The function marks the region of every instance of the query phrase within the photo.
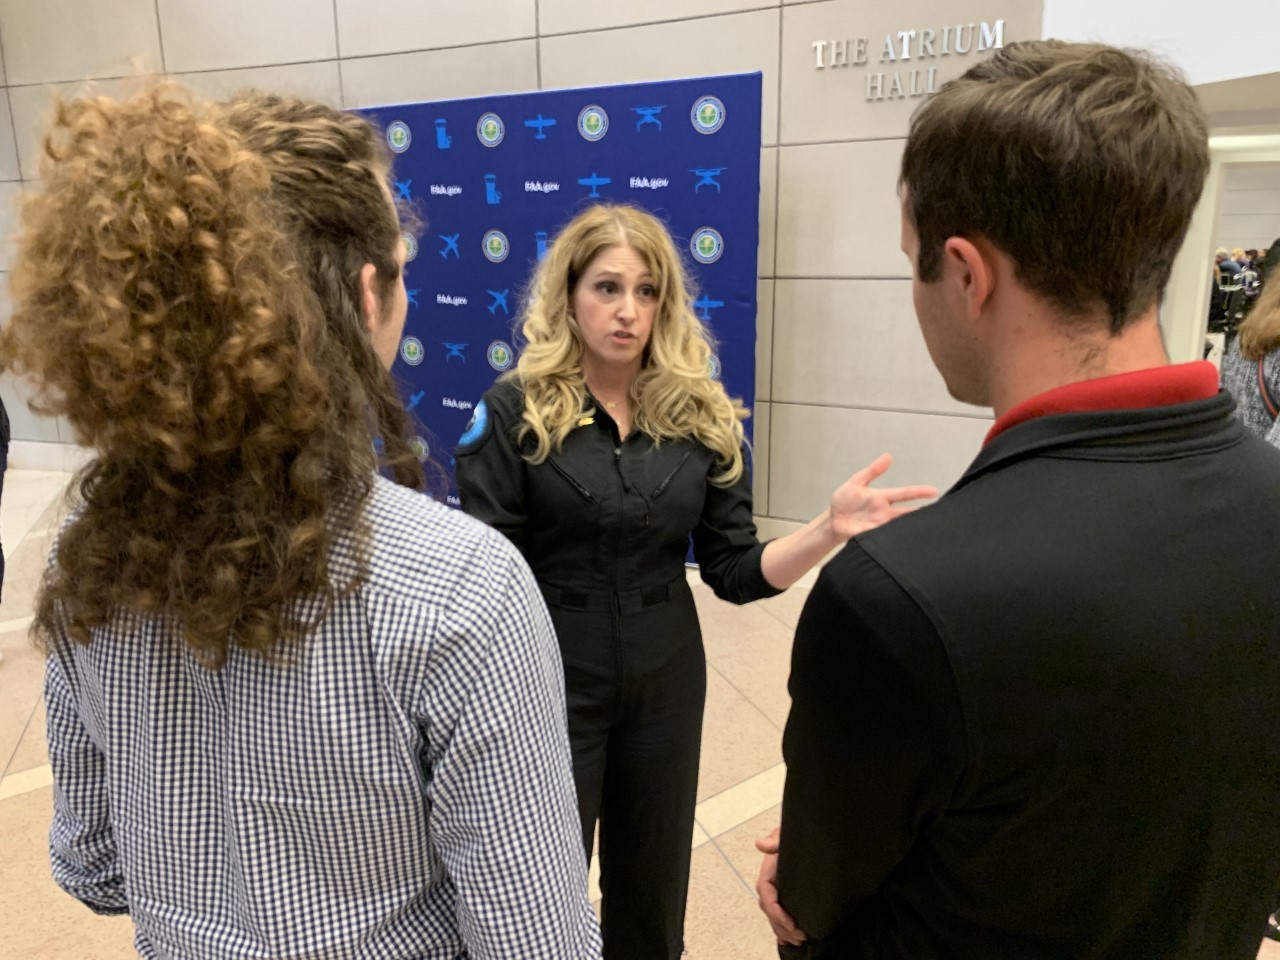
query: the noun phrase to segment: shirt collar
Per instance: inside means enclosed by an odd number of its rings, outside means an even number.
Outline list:
[[[1219,379],[1217,368],[1207,360],[1188,363],[1152,368],[1073,383],[1050,390],[1017,404],[997,420],[987,435],[984,445],[1014,426],[1042,416],[1090,411],[1142,409],[1191,402],[1210,398],[1218,393]]]

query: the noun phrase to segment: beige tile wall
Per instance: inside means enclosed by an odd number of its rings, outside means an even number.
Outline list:
[[[962,70],[977,54],[920,59],[918,41],[910,61],[881,64],[885,34],[1004,20],[1004,41],[1041,36],[1042,0],[928,0],[907,6],[868,0],[656,0],[627,4],[582,0],[87,0],[0,0],[0,69],[6,89],[0,108],[0,232],[5,230],[13,198],[38,175],[38,132],[51,88],[73,92],[87,81],[106,95],[128,90],[130,77],[165,69],[211,97],[248,85],[285,88],[348,107],[755,70],[764,72],[755,437],[757,510],[775,530],[819,512],[833,486],[884,448],[896,453],[895,479],[948,485],[962,472],[987,427],[979,412],[953,402],[931,367],[915,326],[906,261],[900,251],[895,187],[903,135],[918,98],[867,103],[867,72],[899,70],[909,93],[912,70],[937,69],[936,83]],[[8,377],[0,380],[16,438],[30,449],[71,440],[68,427],[29,414]],[[868,66],[815,68],[814,40],[851,40],[868,37]]]

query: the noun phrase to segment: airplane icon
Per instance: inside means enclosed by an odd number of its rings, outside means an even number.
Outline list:
[[[445,247],[439,252],[443,259],[447,259],[451,251],[456,259],[460,259],[458,244],[460,238],[460,234],[455,234],[451,236],[438,235],[439,239],[445,242]]]
[[[699,318],[704,321],[711,321],[710,311],[721,308],[725,305],[724,301],[711,299],[704,294],[698,300],[694,301],[693,305],[698,312]]]
[[[404,181],[395,181],[395,185],[397,192],[397,199],[402,199],[408,201],[412,200],[410,189],[412,183],[412,179]]]
[[[420,293],[420,289],[413,289],[409,290],[406,290],[407,301],[408,305],[411,305],[416,308],[420,306],[416,297]]]
[[[447,351],[445,359],[446,364],[452,357],[457,357],[465,363],[465,356],[463,351],[468,344],[464,343],[459,343],[441,342]]]
[[[660,131],[662,128],[662,123],[656,116],[665,108],[665,104],[660,106],[644,107],[632,107],[633,111],[642,118],[636,124],[636,130],[647,124],[651,124],[657,126]]]
[[[611,183],[611,178],[604,177],[600,177],[593,171],[590,177],[577,179],[579,184],[585,186],[589,186],[591,190],[588,197],[595,198],[601,197],[596,187]]]
[[[421,402],[425,396],[425,391],[420,391],[411,395],[405,409],[412,412]]]
[[[488,290],[486,291],[490,296],[494,298],[494,302],[489,305],[488,309],[491,314],[496,314],[496,309],[501,308],[505,315],[509,316],[509,312],[507,303],[507,299],[509,292],[509,288],[501,291]]]
[[[728,167],[721,167],[717,168],[691,168],[691,172],[700,178],[695,185],[695,194],[704,186],[714,186],[718,193],[721,191],[721,186],[717,179],[720,175]]]
[[[524,121],[524,126],[538,130],[535,139],[540,140],[546,140],[545,127],[555,126],[557,122],[554,118],[545,118],[539,113],[536,118],[528,119]]]

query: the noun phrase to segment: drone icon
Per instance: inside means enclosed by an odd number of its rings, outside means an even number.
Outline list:
[[[555,126],[557,122],[554,118],[545,118],[539,113],[536,118],[528,119],[524,121],[524,126],[538,130],[535,139],[540,140],[544,140],[548,138],[544,132],[546,127]]]
[[[460,259],[458,244],[460,237],[460,233],[450,236],[442,235],[438,235],[439,239],[445,242],[445,247],[439,252],[443,259],[447,259],[451,251],[456,259]]]
[[[501,308],[504,314],[509,316],[509,311],[507,301],[510,288],[499,291],[489,290],[485,291],[495,300],[488,307],[489,312],[496,315],[497,309]]]
[[[468,344],[464,343],[459,343],[443,342],[442,344],[447,350],[445,360],[446,364],[450,359],[456,357],[465,363],[465,356],[463,351]]]
[[[718,168],[691,168],[691,172],[700,178],[695,185],[695,194],[704,186],[713,186],[719,194],[721,187],[717,179],[727,167],[720,167]]]
[[[590,177],[577,179],[579,184],[585,186],[589,186],[591,190],[588,197],[595,198],[599,198],[600,194],[597,189],[599,186],[606,185],[611,183],[611,178],[604,177],[600,177],[593,171]]]
[[[633,111],[642,119],[637,120],[636,129],[638,130],[645,125],[654,125],[658,127],[659,131],[662,130],[662,123],[657,116],[661,111],[665,109],[665,104],[660,106],[640,107],[632,107]]]

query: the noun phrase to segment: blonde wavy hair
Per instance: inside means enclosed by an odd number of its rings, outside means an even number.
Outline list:
[[[729,398],[721,384],[710,376],[711,338],[693,310],[693,291],[671,236],[661,221],[634,206],[599,204],[580,212],[559,234],[535,273],[523,312],[521,355],[513,375],[523,389],[524,411],[518,439],[534,441],[526,459],[538,464],[559,448],[583,416],[594,415],[582,372],[583,340],[571,307],[577,284],[594,259],[608,247],[631,247],[643,259],[658,289],[656,316],[641,371],[630,387],[636,427],[657,442],[694,437],[715,455],[719,469],[712,482],[728,487],[744,473],[742,421],[750,415],[740,400]]]
[[[227,120],[226,108],[198,101],[171,83],[121,102],[103,98],[57,103],[41,164],[41,186],[23,205],[18,255],[12,271],[13,316],[0,336],[0,359],[34,386],[33,410],[67,417],[78,439],[97,455],[77,476],[78,505],[62,532],[36,602],[37,640],[47,643],[63,631],[79,644],[123,611],[166,618],[205,664],[218,668],[232,645],[263,652],[301,639],[337,597],[366,576],[371,546],[365,510],[377,466],[373,444],[390,381],[371,375],[330,321],[272,191],[272,166],[288,165],[282,155],[268,163]],[[378,162],[338,164],[353,196],[377,197],[371,208],[350,204],[354,230],[365,217],[396,219]],[[339,583],[327,560],[336,536],[354,535],[354,563]],[[377,132],[350,128],[354,141],[377,142]],[[420,484],[422,474],[397,468],[402,483]]]
[[[1280,267],[1271,272],[1258,301],[1248,316],[1241,324],[1238,331],[1238,340],[1240,352],[1246,359],[1256,361],[1280,349]]]

